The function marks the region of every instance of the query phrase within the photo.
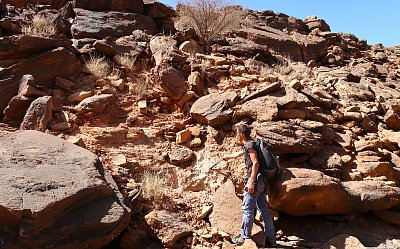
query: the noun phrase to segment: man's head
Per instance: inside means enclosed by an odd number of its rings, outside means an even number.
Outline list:
[[[236,133],[236,135],[239,141],[242,143],[246,142],[246,141],[251,139],[251,131],[249,126],[244,124],[239,124],[241,125],[237,126]]]

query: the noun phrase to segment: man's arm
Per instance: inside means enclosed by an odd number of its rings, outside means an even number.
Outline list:
[[[249,181],[248,191],[251,195],[254,191],[254,183],[256,180],[258,172],[259,166],[259,164],[256,151],[253,149],[249,149],[249,154],[251,159],[253,163],[251,174]]]
[[[243,151],[238,151],[240,152],[236,152],[229,155],[224,156],[223,159],[224,160],[228,160],[240,157],[241,156],[243,156]]]

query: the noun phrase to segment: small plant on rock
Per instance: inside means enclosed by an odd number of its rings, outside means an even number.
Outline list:
[[[152,200],[161,199],[164,195],[167,189],[167,183],[165,178],[159,175],[154,172],[147,171],[143,173],[142,180],[142,192],[144,197]]]
[[[97,56],[95,55],[91,55],[88,61],[85,61],[86,66],[89,71],[95,76],[98,78],[105,78],[108,74],[110,70],[110,68],[104,57]]]
[[[22,33],[29,35],[45,37],[53,35],[57,33],[57,29],[55,25],[42,16],[38,15],[34,16],[31,24],[22,26]]]

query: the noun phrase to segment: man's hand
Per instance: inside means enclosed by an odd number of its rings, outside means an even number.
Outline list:
[[[248,190],[249,194],[253,194],[254,192],[254,184],[250,183],[248,187]]]
[[[237,152],[236,152],[232,154],[224,156],[223,159],[224,160],[226,161],[232,159],[237,158],[241,156],[243,156],[243,152],[241,151]]]

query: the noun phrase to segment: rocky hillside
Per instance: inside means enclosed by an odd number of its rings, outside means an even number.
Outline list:
[[[97,1],[83,0],[0,0],[0,248],[184,248],[236,248],[228,242],[229,237],[238,233],[241,225],[241,201],[245,172],[242,159],[222,162],[213,171],[208,168],[227,154],[242,149],[236,144],[233,131],[236,124],[243,122],[252,125],[254,136],[265,138],[281,159],[282,172],[271,184],[270,205],[279,239],[278,244],[286,248],[400,248],[400,93],[400,48],[371,45],[350,34],[332,32],[325,21],[314,16],[302,20],[269,10],[258,12],[235,7],[243,20],[241,27],[222,34],[209,43],[193,29],[177,29],[174,22],[181,12],[156,1],[128,0]],[[242,248],[256,248],[265,240],[257,215],[253,241],[247,241]],[[378,226],[385,232],[376,232]]]

